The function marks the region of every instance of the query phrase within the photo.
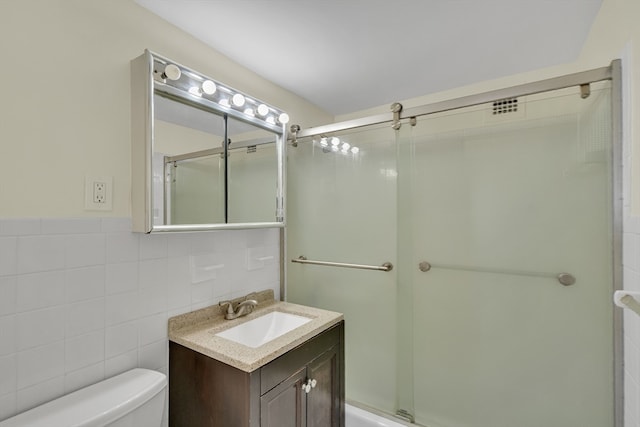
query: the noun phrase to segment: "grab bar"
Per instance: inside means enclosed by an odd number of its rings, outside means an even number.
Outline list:
[[[393,266],[390,262],[386,262],[380,266],[359,264],[343,263],[334,262],[320,261],[309,260],[304,256],[300,256],[296,259],[291,259],[291,262],[305,264],[328,266],[350,268],[370,270],[383,271],[387,272],[392,270]]]
[[[424,261],[419,263],[419,269],[423,272],[427,272],[433,268],[479,272],[503,274],[512,275],[554,278],[561,284],[565,286],[569,286],[575,284],[576,280],[572,274],[564,272],[558,274],[545,272],[536,272],[515,270],[503,269],[488,268],[473,266],[438,264],[434,264]]]

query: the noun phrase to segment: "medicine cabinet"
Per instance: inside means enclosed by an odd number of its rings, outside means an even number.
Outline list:
[[[132,201],[133,231],[141,232],[189,231],[232,228],[282,227],[284,223],[284,168],[287,114],[278,109],[173,61],[146,50],[144,54],[131,62],[132,124]]]

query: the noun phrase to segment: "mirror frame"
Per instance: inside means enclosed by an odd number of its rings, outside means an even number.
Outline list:
[[[146,49],[144,54],[131,61],[131,144],[132,148],[131,171],[131,188],[132,228],[134,232],[150,233],[163,232],[185,232],[230,229],[285,227],[285,155],[287,134],[286,123],[270,123],[260,118],[248,115],[229,106],[225,106],[204,97],[195,96],[183,89],[173,86],[167,78],[163,79],[155,69],[156,62],[177,66],[183,73],[214,82],[220,88],[233,93],[239,93],[258,104],[263,102],[258,100],[180,64],[156,54]],[[277,182],[274,222],[228,223],[161,225],[153,225],[153,176],[152,159],[154,148],[154,95],[157,93],[181,103],[231,117],[276,134]],[[280,110],[264,103],[275,113],[284,113]]]

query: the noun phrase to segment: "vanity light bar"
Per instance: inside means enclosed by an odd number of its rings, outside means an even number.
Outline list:
[[[175,95],[175,91],[187,98],[191,98],[195,103],[202,104],[221,112],[228,112],[238,118],[259,124],[265,127],[272,129],[276,127],[283,126],[289,122],[288,114],[278,109],[197,72],[152,53],[154,90]]]

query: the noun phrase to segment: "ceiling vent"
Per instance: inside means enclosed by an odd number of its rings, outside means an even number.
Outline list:
[[[517,112],[519,107],[517,98],[505,98],[507,99],[498,100],[493,102],[492,109],[492,115],[500,115],[512,113]]]
[[[483,109],[485,112],[485,124],[491,124],[515,121],[526,119],[526,108],[527,106],[526,97],[511,97],[497,100],[490,103],[484,104]]]

